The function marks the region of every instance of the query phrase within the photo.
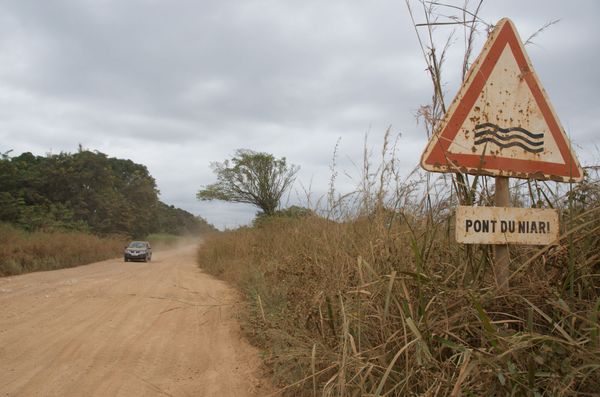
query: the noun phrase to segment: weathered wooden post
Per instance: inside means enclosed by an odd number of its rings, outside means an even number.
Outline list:
[[[509,263],[510,262],[509,255],[509,249],[508,244],[502,244],[498,245],[495,245],[495,253],[494,274],[497,287],[503,290],[509,288],[508,279],[510,274]],[[495,207],[510,207],[509,186],[509,177],[495,177]]]
[[[511,208],[509,200],[509,177],[516,178],[576,182],[583,180],[583,172],[562,127],[536,74],[513,24],[506,17],[498,22],[468,74],[439,128],[433,135],[421,158],[421,166],[430,172],[457,172],[496,177],[495,207],[478,207],[458,206],[456,213],[456,239],[461,244],[494,244],[495,248],[493,271],[498,289],[505,290],[509,289],[510,271],[509,244],[547,245],[556,243],[559,235],[558,212],[552,209]]]

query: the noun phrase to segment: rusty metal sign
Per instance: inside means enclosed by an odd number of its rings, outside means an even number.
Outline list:
[[[421,159],[421,164],[424,169],[435,172],[462,172],[476,174],[534,179],[548,179],[566,182],[582,181],[583,173],[566,135],[535,72],[514,26],[510,20],[505,18],[498,23],[486,43],[480,55],[472,66],[464,83],[445,116],[440,128],[432,137]]]
[[[557,244],[559,233],[558,211],[551,209],[536,209],[501,207],[482,207],[458,206],[456,213],[456,242],[467,244],[512,244],[545,245]]]

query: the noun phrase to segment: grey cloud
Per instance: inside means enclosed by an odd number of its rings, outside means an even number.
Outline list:
[[[216,224],[232,227],[251,218],[256,210],[229,204],[196,202],[195,191],[214,180],[208,163],[222,160],[241,147],[270,152],[302,166],[298,179],[306,188],[312,179],[315,196],[325,194],[330,176],[329,164],[339,136],[339,190],[352,189],[354,181],[342,174],[357,175],[352,161],[360,162],[365,133],[369,133],[369,144],[377,147],[390,124],[394,133],[403,133],[398,144],[399,164],[408,174],[416,165],[427,136],[414,117],[415,110],[430,100],[431,88],[420,49],[403,2],[255,0],[235,1],[58,0],[46,3],[35,0],[7,0],[0,7],[0,148],[38,153],[76,150],[77,144],[146,164],[158,183],[163,200],[203,215]],[[594,66],[598,64],[599,28],[595,22],[600,2],[582,0],[575,5],[561,1],[490,1],[483,4],[482,17],[491,23],[503,16],[513,17],[524,39],[552,18],[563,20],[540,35],[527,49],[560,117],[575,142],[585,148],[596,141],[598,99],[595,91],[600,82]],[[455,40],[448,54],[444,82],[449,102],[459,86],[462,42]],[[478,35],[476,53],[485,39],[484,31]],[[439,28],[440,38],[453,30]]]

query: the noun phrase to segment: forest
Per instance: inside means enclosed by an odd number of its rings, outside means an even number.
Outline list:
[[[152,233],[164,233],[182,235],[214,230],[205,220],[186,211],[160,201],[156,182],[145,166],[129,160],[114,158],[97,151],[84,150],[81,146],[76,153],[64,153],[40,156],[27,152],[11,158],[10,152],[2,153],[0,160],[0,222],[7,223],[29,232],[40,231],[71,231],[86,232],[102,236],[119,235],[135,238],[142,238]]]

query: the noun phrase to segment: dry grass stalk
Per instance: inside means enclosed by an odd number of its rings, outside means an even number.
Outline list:
[[[551,206],[560,210],[563,232],[557,247],[514,247],[511,251],[511,288],[499,294],[492,279],[490,246],[466,247],[454,242],[452,209],[459,203],[486,205],[494,194],[486,179],[457,174],[450,180],[412,172],[408,178],[402,178],[394,160],[394,149],[388,130],[379,165],[373,166],[369,150],[365,147],[361,179],[355,191],[335,198],[335,152],[327,207],[299,217],[276,217],[255,227],[243,228],[209,238],[198,252],[200,266],[238,285],[254,303],[260,294],[262,309],[252,306],[246,317],[250,339],[266,351],[265,361],[273,373],[274,381],[282,386],[277,394],[290,396],[519,395],[547,395],[560,396],[593,395],[600,389],[600,253],[600,177],[589,172],[585,182],[567,191],[548,183],[515,183],[511,188],[511,199],[520,206]],[[445,4],[422,1],[425,34],[417,33],[433,84],[433,102],[419,111],[428,135],[434,132],[445,110],[441,73],[449,40],[441,52],[435,51],[434,28],[439,24],[435,12]],[[462,13],[461,26],[466,26],[466,50],[463,66],[468,64],[480,3],[474,10]],[[412,17],[415,22],[414,8],[407,2]],[[269,324],[260,319],[268,316]]]
[[[436,180],[431,185],[431,205],[423,205],[424,183],[417,175],[411,180],[395,180],[389,166],[379,165],[355,195],[368,195],[370,213],[361,208],[345,209],[355,217],[335,221],[315,215],[273,219],[255,228],[244,228],[209,238],[198,254],[202,267],[237,284],[258,303],[246,315],[252,340],[267,351],[266,360],[285,395],[432,395],[505,394],[585,395],[599,389],[600,359],[598,314],[600,306],[600,233],[599,212],[600,192],[596,176],[565,196],[556,196],[552,204],[561,211],[564,231],[557,247],[514,247],[510,290],[500,295],[496,294],[486,249],[469,251],[453,242],[450,191]],[[564,271],[573,251],[573,277]],[[380,184],[393,188],[380,195]],[[365,202],[364,196],[346,202]],[[475,265],[468,267],[469,255]],[[513,189],[528,189],[525,185]]]
[[[26,272],[52,270],[60,268],[72,267],[115,257],[122,253],[124,243],[124,239],[115,237],[105,238],[78,232],[65,232],[51,231],[26,232],[9,225],[0,223],[0,276],[18,275]]]

